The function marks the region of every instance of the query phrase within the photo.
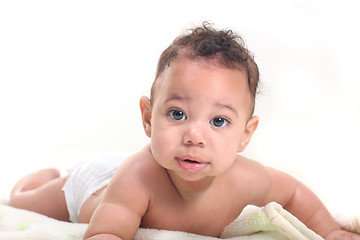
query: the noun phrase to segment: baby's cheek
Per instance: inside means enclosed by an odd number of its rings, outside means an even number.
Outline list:
[[[153,132],[151,139],[151,144],[153,151],[156,151],[158,155],[159,154],[165,154],[170,150],[174,148],[174,144],[176,139],[177,139],[176,135],[175,135],[170,132],[165,130],[166,129],[163,129],[154,131]]]
[[[215,149],[216,149],[214,154],[216,155],[218,159],[224,159],[224,164],[229,163],[227,164],[232,165],[232,160],[233,162],[236,158],[238,152],[238,148],[239,146],[238,142],[231,142],[231,140],[220,143],[222,144],[217,143]]]

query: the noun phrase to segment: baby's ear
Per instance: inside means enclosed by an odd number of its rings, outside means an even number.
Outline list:
[[[243,152],[249,143],[254,133],[257,128],[259,120],[260,119],[256,116],[254,116],[250,118],[250,119],[247,123],[245,130],[244,129],[244,134],[239,147],[238,150],[238,152]]]
[[[145,132],[148,137],[151,137],[151,114],[152,116],[151,107],[151,103],[149,99],[147,97],[143,96],[140,99],[140,106],[142,118],[143,127]]]

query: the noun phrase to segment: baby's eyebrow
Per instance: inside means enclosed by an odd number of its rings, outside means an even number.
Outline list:
[[[230,105],[227,104],[217,103],[214,105],[218,108],[224,108],[228,109],[233,112],[237,117],[238,115],[238,114],[235,108]]]
[[[179,94],[175,94],[171,96],[165,100],[165,103],[172,101],[182,101],[188,99],[188,97],[177,95]]]

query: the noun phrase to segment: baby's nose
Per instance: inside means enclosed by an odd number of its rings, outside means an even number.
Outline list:
[[[192,145],[204,147],[206,144],[205,135],[206,137],[206,131],[203,126],[200,125],[202,124],[190,124],[186,130],[183,141],[185,145]]]

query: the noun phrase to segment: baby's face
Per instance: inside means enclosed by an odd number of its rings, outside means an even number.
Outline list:
[[[207,176],[215,176],[224,172],[232,166],[236,157],[236,153],[242,151],[246,147],[248,134],[247,127],[248,122],[251,118],[252,100],[247,83],[247,76],[240,71],[223,68],[208,62],[178,59],[173,62],[171,66],[163,72],[157,82],[155,98],[153,102],[151,117],[151,148],[156,161],[165,168],[173,171],[182,178],[191,181],[197,180]]]

